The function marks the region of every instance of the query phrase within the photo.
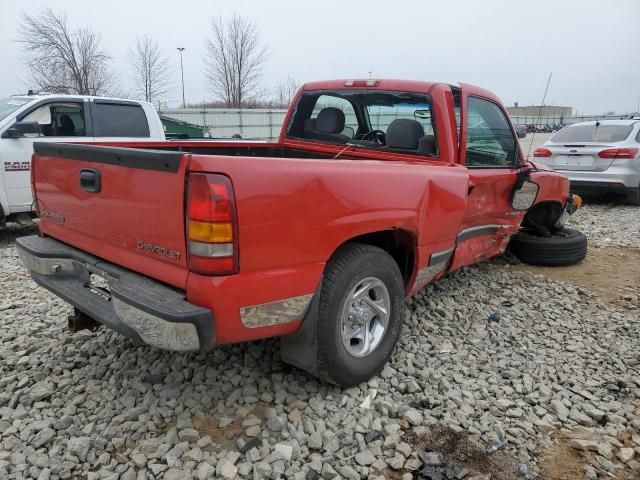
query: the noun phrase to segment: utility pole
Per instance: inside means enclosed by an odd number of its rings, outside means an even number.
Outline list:
[[[183,58],[183,51],[186,49],[183,47],[177,47],[178,52],[179,50],[180,58],[181,72],[182,88],[182,92],[183,108],[186,108],[185,96],[184,85],[184,79]]]

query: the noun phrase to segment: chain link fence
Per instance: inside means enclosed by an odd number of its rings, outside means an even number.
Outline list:
[[[236,136],[247,138],[273,139],[278,137],[287,112],[287,109],[250,109],[189,108],[185,109],[170,109],[159,111],[160,115],[166,117],[196,125],[208,131],[211,138],[232,138]]]

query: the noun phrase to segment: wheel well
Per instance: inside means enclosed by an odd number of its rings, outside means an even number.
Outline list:
[[[405,286],[407,286],[414,272],[415,264],[415,249],[416,241],[414,236],[411,232],[404,230],[385,230],[376,232],[369,233],[352,238],[344,243],[359,243],[371,245],[378,247],[388,252],[397,263],[403,278]]]
[[[551,230],[555,230],[555,225],[562,212],[563,207],[561,203],[557,201],[545,201],[537,204],[528,210],[522,222],[522,227],[535,230],[544,229]]]

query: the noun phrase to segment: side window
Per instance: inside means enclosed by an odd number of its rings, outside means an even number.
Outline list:
[[[94,137],[150,137],[150,132],[149,127],[145,113],[141,106],[134,104],[104,103],[97,101],[93,103],[93,107]]]
[[[474,97],[468,97],[466,164],[470,167],[506,167],[515,165],[517,145],[509,123],[501,109],[490,101]]]
[[[637,135],[636,138],[636,142],[639,143],[640,143],[640,130],[639,130]]]
[[[51,103],[42,106],[27,115],[22,121],[31,121],[38,122],[41,126],[43,136],[60,137],[81,137],[86,136],[85,114],[83,104],[81,103]]]
[[[358,129],[358,123],[354,108],[348,100],[342,98],[329,95],[321,95],[317,100],[311,116],[311,122],[316,119],[320,111],[325,108],[332,107],[340,109],[345,114],[345,124],[344,129],[340,132],[336,132],[353,139]]]

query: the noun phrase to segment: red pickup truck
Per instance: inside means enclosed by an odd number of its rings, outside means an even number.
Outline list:
[[[17,249],[35,281],[73,305],[78,313],[69,319],[77,327],[90,318],[125,335],[159,348],[181,351],[209,349],[218,344],[281,336],[282,359],[337,385],[355,385],[375,374],[387,361],[402,331],[405,299],[448,272],[503,253],[510,243],[517,254],[535,263],[557,264],[580,261],[586,253],[585,236],[562,227],[577,205],[565,177],[524,159],[514,130],[500,100],[493,94],[476,86],[392,80],[341,80],[309,83],[298,90],[277,141],[169,141],[104,145],[36,143],[32,171],[32,185],[40,220],[40,235],[17,239]]]

